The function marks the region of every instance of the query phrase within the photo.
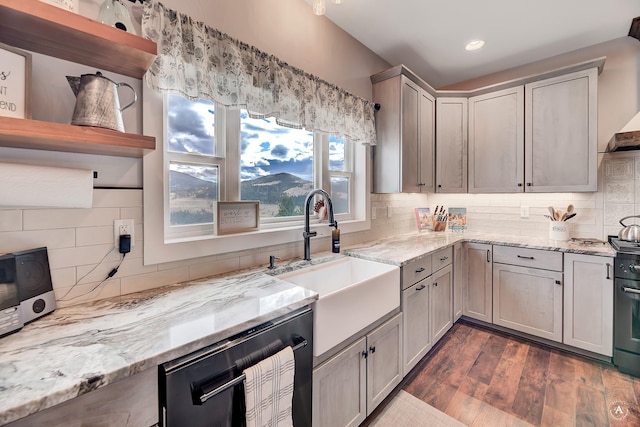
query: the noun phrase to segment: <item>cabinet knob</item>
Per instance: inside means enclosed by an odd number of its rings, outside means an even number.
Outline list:
[[[423,183],[418,183],[417,186],[422,187],[420,186],[424,186],[427,184]]]
[[[441,256],[440,261],[445,261],[449,258],[446,256],[442,257]]]
[[[526,185],[530,187],[531,185],[532,187],[532,183],[530,182],[529,181]]]
[[[375,346],[370,346],[369,350],[371,354],[375,353],[376,349]]]
[[[522,187],[524,185],[521,183],[517,183],[518,188],[519,187]]]
[[[437,287],[439,285],[437,284],[439,283],[435,282],[432,284]]]
[[[438,188],[442,188],[442,185],[440,184],[438,184]]]
[[[555,282],[557,285],[561,285],[563,283],[559,280],[555,280]]]
[[[368,352],[366,351],[362,351],[362,357],[366,359],[368,355]]]

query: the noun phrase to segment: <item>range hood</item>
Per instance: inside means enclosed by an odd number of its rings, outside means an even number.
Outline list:
[[[624,128],[615,134],[609,142],[607,149],[608,152],[631,150],[640,150],[640,111],[630,120]],[[628,36],[640,40],[640,16],[633,19],[630,28]]]
[[[607,149],[608,152],[631,150],[640,150],[640,111],[627,123],[624,128],[615,134],[609,142]]]

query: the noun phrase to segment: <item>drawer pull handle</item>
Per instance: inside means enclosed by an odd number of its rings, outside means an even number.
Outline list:
[[[417,269],[416,268],[415,273],[420,273],[425,271],[425,268],[423,267]]]
[[[375,353],[376,349],[375,346],[370,346],[370,348],[369,349],[371,354]]]
[[[629,293],[636,294],[640,295],[640,289],[630,288],[626,287],[622,287],[623,292],[625,293]]]
[[[562,282],[559,280],[555,280],[555,283],[558,285],[562,285]]]
[[[525,256],[517,255],[517,257],[521,259],[534,260],[534,257],[532,256]]]
[[[490,252],[492,251],[488,250],[486,252],[486,256],[487,256],[486,260],[488,263],[491,262],[490,257]]]
[[[366,359],[368,355],[368,352],[366,351],[362,351],[362,357]]]
[[[423,289],[427,286],[423,284],[421,285],[420,286],[416,288],[416,291],[424,290]]]
[[[606,263],[606,279],[609,280],[611,279],[610,269],[611,265],[608,263]]]
[[[440,261],[445,261],[449,258],[447,256],[443,256],[445,257],[440,258]]]

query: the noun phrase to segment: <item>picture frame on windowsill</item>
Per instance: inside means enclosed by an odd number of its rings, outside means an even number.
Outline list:
[[[246,232],[255,231],[259,231],[260,211],[260,201],[218,201],[214,207],[216,216],[214,222],[216,235],[222,235]]]
[[[27,119],[31,119],[31,107],[30,100],[32,58],[30,53],[15,48],[4,44],[0,43],[0,116],[5,117]]]

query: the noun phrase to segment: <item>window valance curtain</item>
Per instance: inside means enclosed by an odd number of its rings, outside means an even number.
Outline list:
[[[143,11],[142,26],[143,36],[157,43],[158,55],[146,74],[145,79],[148,86],[160,92],[178,93],[191,100],[207,99],[223,105],[246,108],[253,117],[274,117],[280,125],[330,133],[366,144],[375,144],[375,124],[373,104],[317,77],[284,63],[276,57],[263,52],[183,14],[167,8],[157,0],[146,1]]]

